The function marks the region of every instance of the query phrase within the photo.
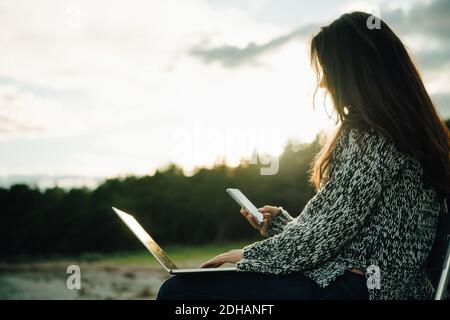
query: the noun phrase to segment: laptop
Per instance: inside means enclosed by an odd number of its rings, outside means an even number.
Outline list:
[[[115,212],[121,219],[131,230],[135,235],[157,260],[161,264],[165,270],[171,274],[195,273],[208,272],[225,272],[236,271],[236,267],[203,268],[199,268],[183,269],[177,267],[168,256],[146,231],[144,229],[133,216],[125,212],[114,207],[112,208]]]

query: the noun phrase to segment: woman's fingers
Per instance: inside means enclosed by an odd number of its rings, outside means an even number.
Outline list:
[[[263,206],[265,207],[258,208],[257,210],[262,213],[264,213],[269,212],[267,210],[267,206]]]
[[[260,231],[261,235],[266,236],[268,235],[269,221],[265,216],[263,223],[263,224]]]
[[[260,231],[261,235],[266,236],[268,236],[269,229],[270,223],[270,221],[272,217],[270,214],[265,213],[263,214],[264,218],[264,221]]]
[[[262,225],[258,223],[254,217],[244,208],[241,208],[240,212],[248,221],[252,226],[254,228],[260,231],[261,235],[266,236],[268,235],[268,233],[270,222],[273,217],[278,210],[279,210],[278,207],[270,206],[267,205],[263,207],[258,209],[258,211],[262,213],[264,217],[264,221]]]
[[[255,220],[251,214],[249,214],[248,216],[247,214],[247,219],[252,226],[256,229],[259,230],[260,228],[260,226]]]
[[[243,218],[247,218],[248,212],[243,208],[241,208],[240,213],[245,217]]]
[[[220,255],[212,259],[211,259],[204,263],[200,265],[200,268],[212,268],[221,266],[224,262],[223,261],[223,257],[224,256]]]
[[[278,208],[274,206],[266,205],[263,207],[258,209],[258,211],[262,213],[266,213],[273,214],[277,212]]]
[[[268,222],[269,227],[270,225],[270,224],[274,216],[271,214],[269,214],[265,213],[264,215],[263,213],[264,220],[265,218]]]
[[[247,220],[251,225],[254,228],[258,230],[260,229],[260,227],[251,214],[246,211],[245,209],[241,209],[241,213]]]
[[[272,216],[271,214],[267,213],[263,213],[263,217],[269,221],[271,220]]]
[[[202,268],[213,268],[220,267],[222,264],[227,263],[236,263],[240,260],[243,259],[243,250],[241,249],[234,249],[236,250],[231,250],[225,253],[220,254],[204,263],[199,266]]]

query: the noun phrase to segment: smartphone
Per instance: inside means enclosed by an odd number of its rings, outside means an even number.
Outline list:
[[[264,217],[262,213],[258,211],[256,207],[252,204],[244,194],[238,189],[231,188],[227,188],[226,190],[229,195],[242,207],[246,209],[256,220],[259,224],[262,224],[264,220]]]

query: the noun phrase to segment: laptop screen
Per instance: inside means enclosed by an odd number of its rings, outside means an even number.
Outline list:
[[[166,254],[160,247],[143,228],[133,216],[122,211],[116,208],[112,208],[124,222],[144,245],[163,266],[167,271],[173,270],[178,268],[169,258]]]

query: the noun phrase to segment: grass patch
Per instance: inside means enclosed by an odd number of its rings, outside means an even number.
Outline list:
[[[60,255],[55,255],[38,257],[20,256],[3,262],[11,264],[22,263],[23,264],[62,262],[68,261],[75,262],[88,262],[103,263],[120,264],[124,265],[129,264],[145,264],[149,265],[158,264],[155,258],[146,250],[138,250],[140,251],[104,253],[88,252],[76,256]],[[174,262],[181,265],[187,261],[205,261],[221,253],[234,249],[239,249],[253,242],[249,240],[243,241],[227,243],[215,243],[199,245],[168,245],[164,247],[165,251]]]
[[[194,246],[176,245],[171,245],[164,249],[170,258],[176,263],[182,263],[185,261],[205,261],[221,253],[234,249],[239,249],[251,243],[251,241],[247,241],[245,242],[241,242],[203,245]],[[120,253],[108,255],[95,259],[96,261],[117,263],[118,264],[140,264],[144,263],[148,264],[157,263],[156,259],[147,251],[143,250],[143,251],[128,253]]]

